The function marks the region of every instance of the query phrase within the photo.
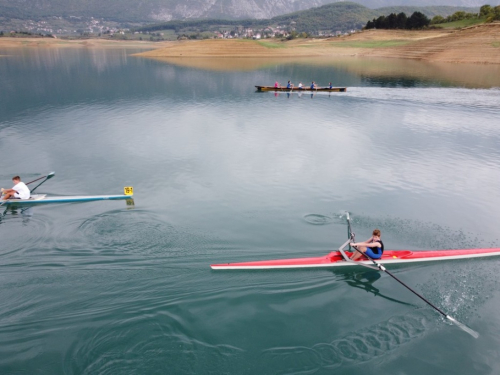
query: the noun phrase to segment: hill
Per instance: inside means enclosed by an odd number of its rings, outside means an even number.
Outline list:
[[[219,19],[201,20],[172,21],[138,28],[139,31],[152,32],[163,30],[174,30],[178,33],[211,31],[240,26],[246,28],[256,28],[277,27],[292,28],[296,31],[316,34],[322,31],[328,32],[345,31],[353,29],[360,29],[366,25],[367,21],[382,15],[404,12],[409,16],[415,11],[419,11],[431,18],[436,15],[448,16],[459,10],[470,12],[478,11],[478,9],[442,6],[436,7],[427,7],[407,6],[372,9],[353,2],[339,2],[322,6],[262,20],[249,19],[243,20],[223,20]]]
[[[72,17],[81,18],[92,18],[124,23],[135,22],[154,22],[187,19],[202,19],[213,18],[236,19],[267,19],[285,14],[342,1],[338,0],[197,0],[116,0],[110,1],[90,0],[0,0],[0,13],[1,21],[5,22],[12,19],[27,20],[37,20],[58,17],[68,19]],[[357,0],[359,4],[372,9],[383,7],[404,6],[434,6],[441,5],[479,8],[486,0]],[[500,4],[500,0],[491,0],[486,3],[496,5]]]
[[[172,42],[166,47],[140,54],[141,56],[159,59],[182,65],[189,65],[195,63],[201,66],[212,63],[213,66],[222,66],[221,56],[230,63],[232,57],[238,57],[236,67],[240,62],[242,57],[248,58],[256,64],[259,59],[261,64],[274,58],[282,62],[289,60],[295,62],[305,57],[310,63],[313,57],[328,59],[324,62],[328,64],[342,56],[349,57],[355,56],[409,59],[436,62],[467,63],[500,64],[500,23],[489,23],[458,30],[428,30],[424,31],[406,30],[370,30],[344,37],[327,39],[296,39],[292,41],[270,43],[262,41],[225,39],[196,41]],[[191,59],[194,57],[206,59]],[[371,64],[364,64],[365,68]],[[386,68],[391,69],[389,63]],[[444,70],[450,69],[448,65]]]

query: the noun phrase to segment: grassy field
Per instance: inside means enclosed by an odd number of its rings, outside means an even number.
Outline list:
[[[411,41],[405,40],[384,40],[378,41],[375,40],[371,41],[348,41],[334,42],[330,44],[335,47],[356,48],[382,48],[402,46],[411,43]]]
[[[279,43],[267,41],[261,41],[263,40],[256,42],[260,45],[264,47],[274,49],[283,48],[287,48],[287,46],[283,43]]]
[[[483,18],[479,19],[467,19],[453,22],[438,24],[432,25],[437,28],[448,29],[455,29],[462,28],[475,25],[484,23],[486,19]]]

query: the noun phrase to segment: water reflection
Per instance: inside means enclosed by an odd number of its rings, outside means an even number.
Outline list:
[[[324,92],[309,92],[305,91],[289,92],[281,92],[275,91],[271,93],[275,98],[284,97],[288,99],[293,99],[295,98],[300,99],[304,97],[312,99],[316,97],[324,98],[328,98],[337,97],[345,94],[346,93],[335,94]],[[261,93],[264,95],[270,95],[270,92],[260,92],[256,91],[256,93]]]
[[[20,217],[22,218],[22,222],[23,224],[27,224],[30,220],[34,213],[32,207],[27,207],[21,208],[13,206],[7,206],[0,215],[0,225],[4,221],[7,215],[12,215],[13,218]]]
[[[396,87],[409,88],[420,87],[423,81],[415,78],[399,77],[388,77],[374,76],[370,77],[370,76],[361,75],[364,81],[370,85],[384,87]]]
[[[339,85],[344,85],[343,75],[349,74],[360,78],[363,85],[380,85],[384,87],[419,87],[433,85],[466,87],[471,88],[485,88],[500,87],[500,65],[435,63],[404,59],[341,57],[330,58],[326,57],[311,57],[307,58],[171,58],[153,59],[162,63],[205,70],[233,72],[265,70],[270,69],[277,71],[284,69],[293,73],[284,78],[294,81],[306,79],[306,81],[315,78],[316,81],[333,82]],[[302,70],[309,71],[308,75],[299,76],[297,73]],[[276,81],[272,79],[258,84],[269,84]]]
[[[381,278],[381,272],[374,270],[369,271],[346,274],[343,280],[351,287],[360,289],[365,291],[374,295],[399,304],[410,306],[414,306],[413,304],[393,298],[382,293],[373,284]]]
[[[150,59],[166,64],[211,71],[234,72],[246,72],[270,68],[285,63],[294,63],[292,62],[302,59],[266,58],[232,58],[228,57],[224,58],[183,57],[179,57],[161,58],[155,57]],[[145,57],[136,57],[140,59]]]
[[[2,49],[1,52],[7,54],[11,57],[16,56],[16,62],[20,67],[50,71],[50,70],[63,68],[62,74],[66,70],[73,66],[82,66],[82,61],[85,61],[85,66],[100,73],[126,65],[128,61],[131,51],[127,49],[115,49],[111,50],[103,48],[78,48],[69,50],[65,48],[35,48],[17,49],[14,51]]]

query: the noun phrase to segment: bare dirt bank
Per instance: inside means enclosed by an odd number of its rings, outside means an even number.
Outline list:
[[[71,40],[52,38],[20,38],[2,37],[0,40],[0,48],[27,48],[31,47],[42,48],[125,48],[148,49],[148,50],[163,47],[169,44],[169,42],[134,41],[97,39],[89,39],[83,40],[81,39]]]
[[[223,57],[250,58],[323,57],[354,56],[385,57],[422,60],[436,62],[500,64],[500,23],[490,23],[471,27],[466,29],[449,31],[443,30],[409,31],[403,30],[370,30],[344,37],[327,39],[301,39],[285,42],[276,41],[228,40],[211,40],[174,42],[152,51],[142,52],[140,56],[165,59],[184,58],[218,58]]]
[[[71,40],[44,38],[0,38],[0,48],[118,48],[143,49],[139,56],[164,60],[183,65],[197,66],[203,63],[192,58],[203,58],[221,62],[220,58],[234,58],[224,64],[228,68],[236,63],[241,69],[242,64],[251,69],[274,60],[307,58],[314,57],[337,58],[344,56],[375,57],[421,60],[431,62],[490,64],[500,64],[500,22],[473,26],[459,30],[432,30],[418,31],[396,30],[371,30],[339,38],[321,39],[299,39],[283,42],[276,40],[214,40],[167,42],[133,41],[125,41],[101,39]],[[258,62],[263,58],[268,62]]]
[[[392,48],[376,48],[371,51],[364,51],[359,54],[363,56],[382,57],[389,57],[422,60],[436,62],[500,64],[500,23],[489,23],[470,27],[459,30],[448,31],[438,35],[414,39],[406,44]],[[366,32],[362,34],[368,34],[371,32]]]

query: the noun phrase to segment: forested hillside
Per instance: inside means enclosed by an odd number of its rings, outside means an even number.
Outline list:
[[[339,0],[112,0],[0,0],[0,20],[19,19],[29,19],[36,20],[49,17],[90,17],[122,22],[143,22],[166,21],[185,19],[219,18],[228,19],[267,19],[281,15],[339,2]],[[359,4],[372,9],[383,7],[404,6],[430,6],[443,5],[467,7],[479,7],[485,3],[481,0],[357,0]],[[500,5],[500,0],[493,0],[488,2],[491,6]],[[356,22],[353,18],[350,22]]]
[[[317,33],[323,31],[344,31],[361,28],[371,19],[387,14],[404,12],[408,14],[418,11],[431,18],[436,15],[447,16],[464,9],[470,12],[471,8],[452,7],[395,7],[375,9],[370,9],[356,3],[348,2],[340,2],[276,17],[265,20],[227,20],[213,19],[207,20],[173,21],[143,27],[139,30],[144,31],[174,30],[178,32],[184,30],[207,31],[226,26],[228,27],[241,26],[247,28],[262,28],[276,26],[282,26],[291,27],[298,32]]]
[[[363,6],[356,3],[345,2],[341,3],[331,4],[303,11],[272,18],[269,22],[281,25],[289,25],[293,23],[295,29],[299,32],[310,32],[315,33],[324,30],[339,30],[356,29],[360,28],[365,24],[367,20],[379,15],[378,11]]]

